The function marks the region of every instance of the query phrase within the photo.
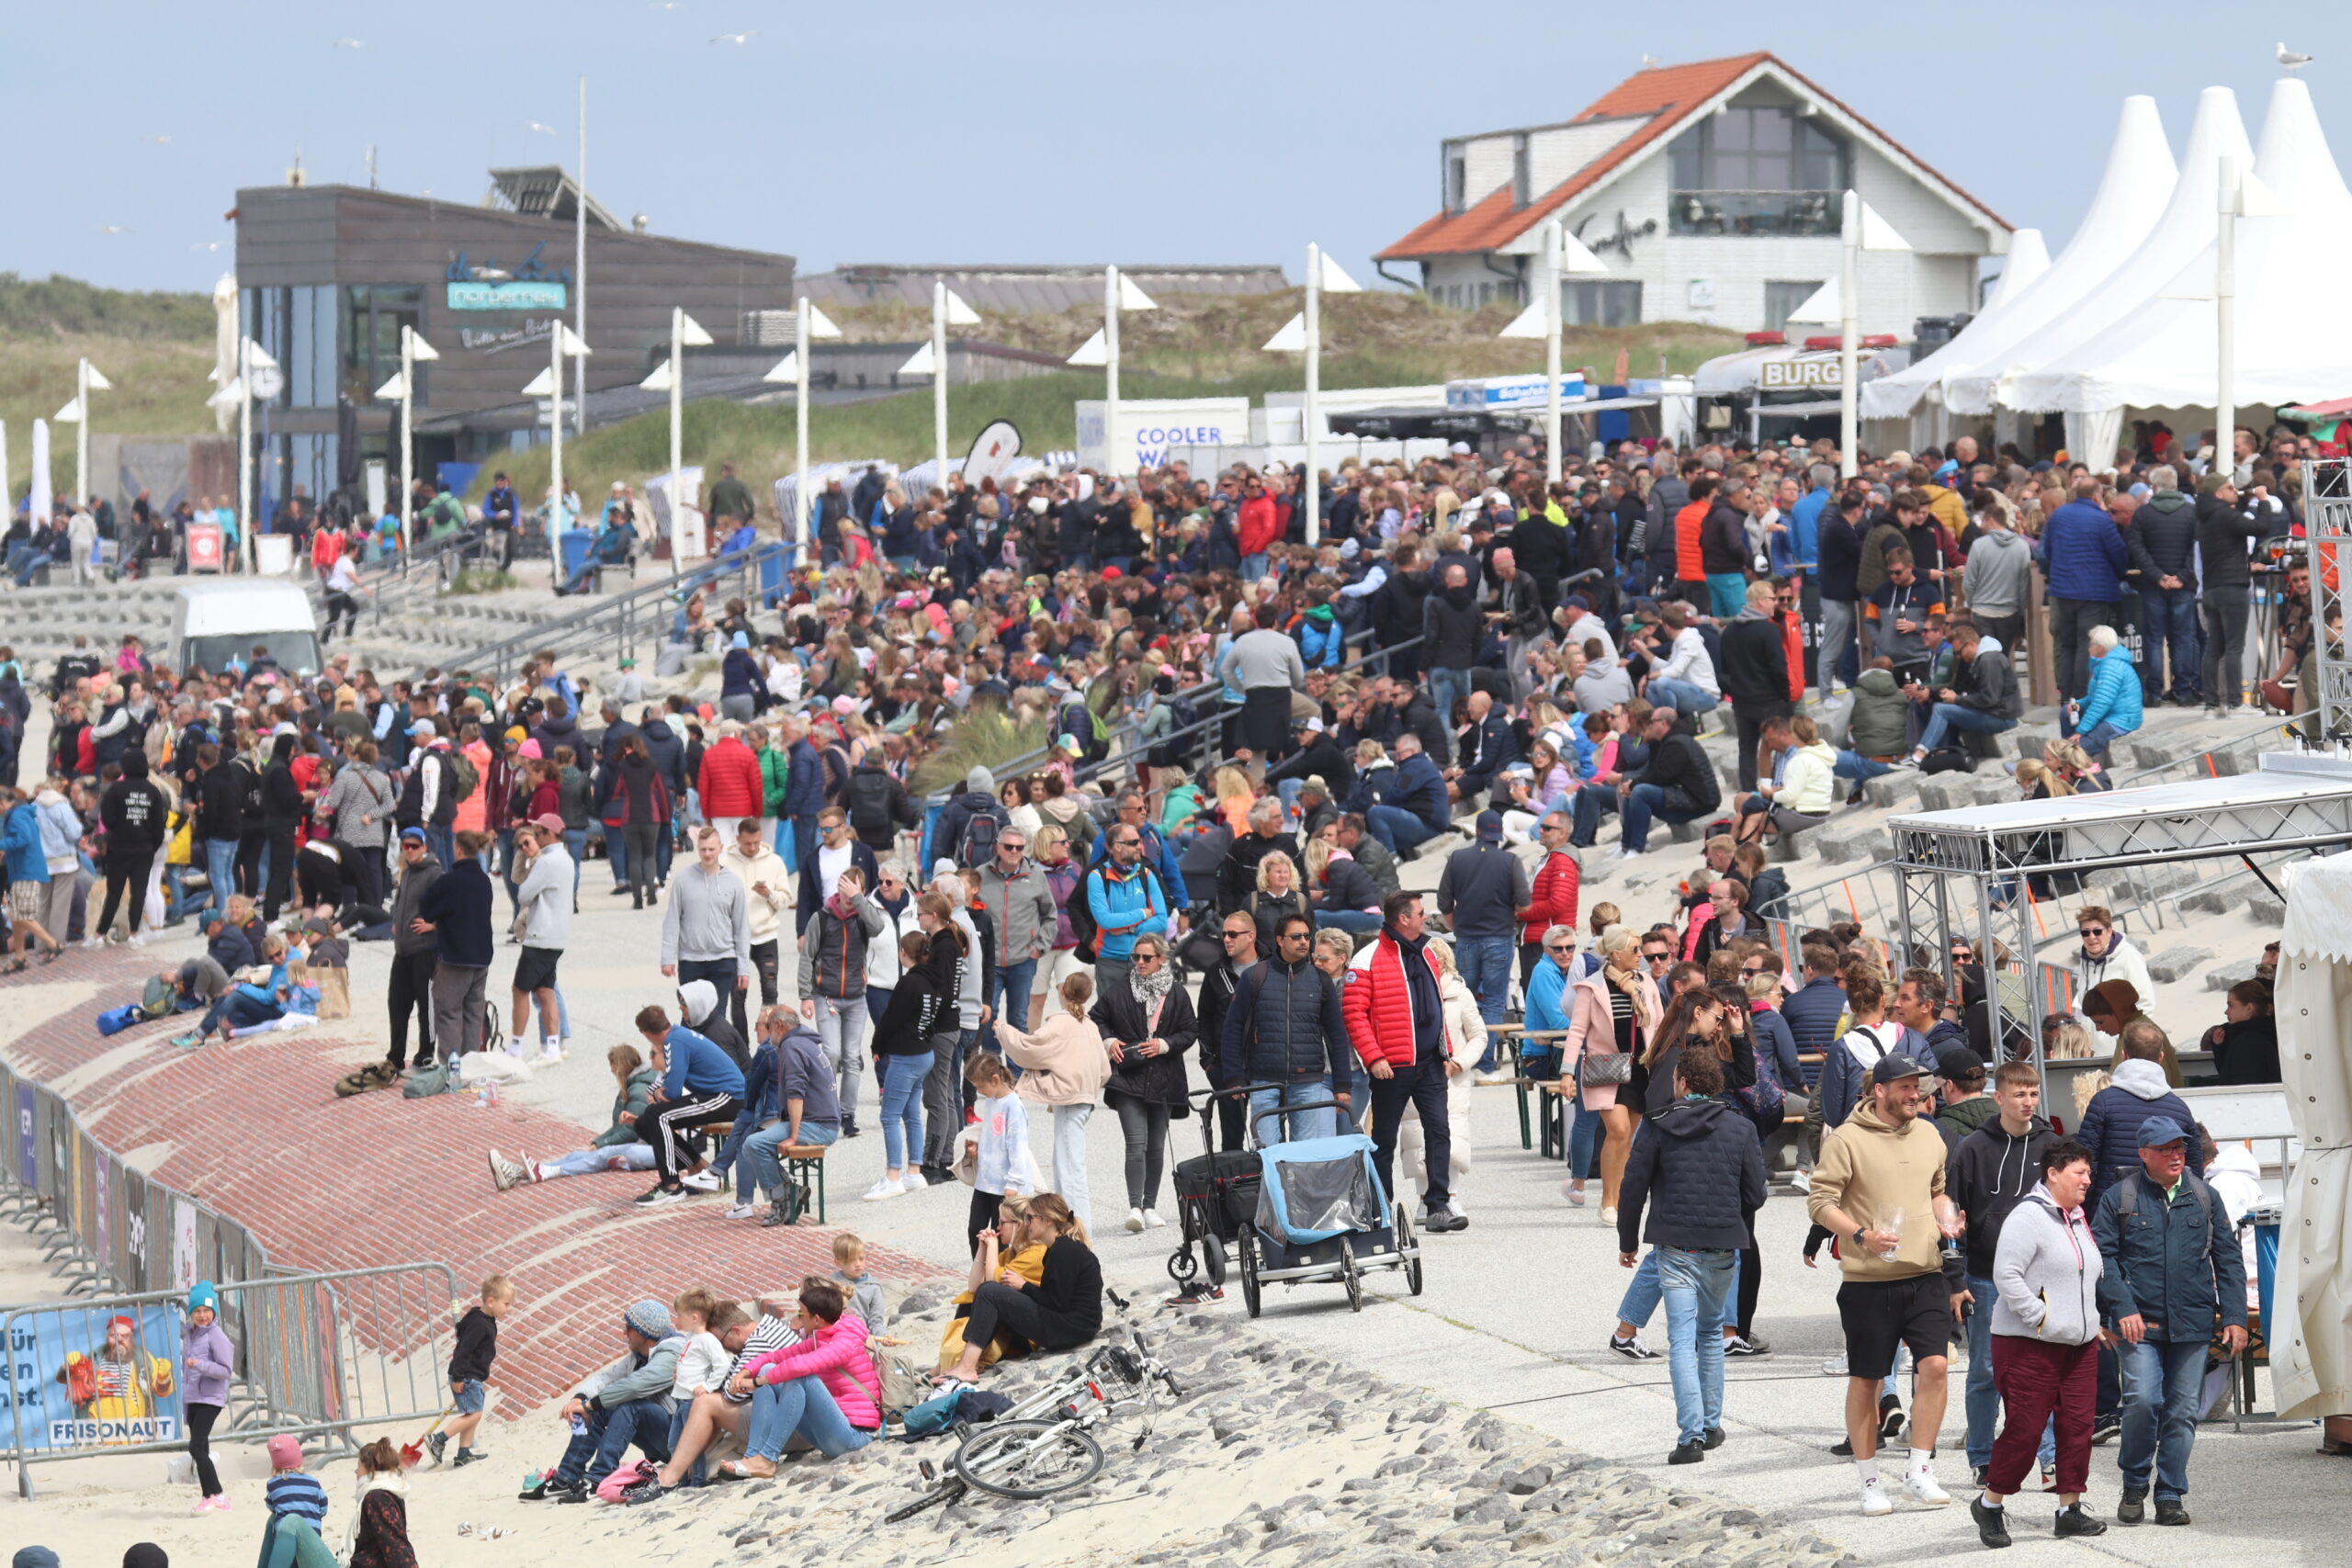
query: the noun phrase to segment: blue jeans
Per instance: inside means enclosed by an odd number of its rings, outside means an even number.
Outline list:
[[[1720,697],[1706,693],[1694,682],[1654,675],[1647,683],[1645,695],[1654,707],[1670,705],[1685,716],[1696,716],[1713,711],[1720,703]]]
[[[567,1483],[585,1481],[593,1485],[617,1468],[632,1443],[650,1459],[665,1462],[670,1453],[669,1438],[673,1412],[667,1396],[633,1401],[615,1407],[587,1411],[583,1430],[573,1433],[556,1469],[554,1480]]]
[[[775,1461],[791,1438],[800,1436],[828,1458],[836,1458],[865,1447],[877,1434],[852,1427],[820,1378],[809,1375],[759,1388],[753,1397],[752,1411],[746,1435],[746,1455]]]
[[[1440,721],[1451,728],[1453,722],[1453,702],[1458,699],[1466,699],[1472,690],[1470,673],[1467,669],[1431,668],[1428,672],[1431,699]]]
[[[2111,742],[2128,732],[2109,721],[2103,720],[2088,730],[2076,733],[2073,738],[2086,754],[2094,758],[2104,758]]]
[[[779,1149],[787,1140],[790,1129],[787,1118],[745,1137],[741,1148],[741,1175],[737,1187],[739,1196],[761,1190],[774,1196],[783,1191],[785,1180]],[[799,1145],[807,1146],[831,1145],[839,1140],[839,1128],[804,1121],[800,1129]]]
[[[1616,787],[1590,781],[1577,790],[1575,798],[1571,843],[1574,848],[1589,848],[1594,843],[1602,814],[1616,812],[1620,807],[1619,794]]]
[[[1415,848],[1436,835],[1437,829],[1414,814],[1401,807],[1377,803],[1366,813],[1366,826],[1377,840],[1393,854],[1399,854]]]
[[[1349,909],[1320,909],[1316,912],[1317,929],[1338,929],[1356,935],[1372,935],[1377,933],[1383,923],[1383,917],[1374,911]]]
[[[1725,1249],[1691,1250],[1662,1245],[1654,1248],[1668,1324],[1670,1378],[1674,1393],[1679,1442],[1700,1441],[1707,1429],[1721,1426],[1724,1391],[1724,1342],[1721,1331],[1726,1317],[1726,1304],[1736,1280],[1737,1252]]]
[[[2170,681],[2168,695],[2179,700],[2199,696],[2202,637],[2199,621],[2199,592],[2192,589],[2142,588],[2143,649],[2143,672],[2150,696],[2168,694],[2163,679],[2165,647],[2170,649]]]
[[[1953,729],[1979,734],[1999,734],[2015,728],[2017,722],[1961,705],[1939,702],[1931,705],[1918,745],[1921,750],[1932,751],[1938,749]]]
[[[673,1411],[668,1440],[671,1451],[674,1453],[683,1436],[692,1408],[692,1399],[675,1405]],[[684,1484],[696,1487],[706,1484],[706,1456],[698,1453],[684,1479]]]
[[[1454,943],[1456,964],[1464,985],[1477,999],[1480,1012],[1489,1030],[1487,1048],[1477,1066],[1479,1071],[1491,1071],[1495,1062],[1495,1027],[1501,1022],[1516,958],[1516,943],[1510,935],[1485,937],[1456,936]]]
[[[1268,558],[1264,551],[1242,556],[1239,562],[1239,576],[1244,582],[1254,582],[1265,575],[1268,566]]]
[[[1338,1130],[1334,1112],[1328,1108],[1273,1115],[1276,1111],[1293,1105],[1331,1100],[1334,1088],[1329,1076],[1291,1079],[1279,1088],[1256,1089],[1250,1096],[1250,1135],[1254,1143],[1287,1142],[1334,1134]],[[1268,1136],[1279,1130],[1279,1136]]]
[[[1708,815],[1707,809],[1669,807],[1664,786],[1637,783],[1627,791],[1620,805],[1622,846],[1637,853],[1645,850],[1653,815],[1673,825],[1697,820]],[[1589,793],[1589,786],[1578,795]]]
[[[234,890],[234,862],[239,840],[232,839],[208,839],[202,841],[209,884],[207,909],[225,915],[227,899]]]
[[[2152,1461],[2155,1471],[2154,1491],[2157,1499],[2179,1499],[2187,1494],[2186,1472],[2193,1444],[2207,1349],[2203,1339],[2175,1342],[2145,1339],[2138,1345],[2121,1344],[2117,1350],[2122,1392],[2118,1465],[2126,1489],[2147,1489]]]
[[[427,825],[424,829],[428,849],[445,873],[455,863],[454,832],[449,827]]]
[[[562,837],[568,852],[573,863],[574,877],[572,892],[575,904],[577,903],[580,885],[581,870],[586,861],[585,851],[588,835],[585,829],[565,830]]]
[[[1964,1449],[1971,1468],[1989,1465],[2002,1404],[1995,1384],[1991,1340],[1993,1306],[1998,1296],[1992,1280],[1970,1275],[1964,1282],[1975,1303],[1966,1322],[1969,1360],[1965,1388],[1966,1433]],[[2041,1468],[2052,1468],[2055,1461],[2054,1416],[2045,1427],[2038,1456]]]
[[[1598,1175],[1598,1152],[1604,1134],[1604,1125],[1599,1113],[1584,1107],[1580,1091],[1572,1100],[1572,1118],[1568,1144],[1568,1165],[1571,1177],[1589,1181]]]
[[[1832,773],[1837,777],[1863,782],[1894,771],[1891,764],[1880,762],[1851,750],[1842,750],[1838,752]]]
[[[885,1141],[887,1166],[892,1169],[901,1169],[920,1160],[923,1151],[922,1083],[933,1065],[933,1056],[928,1052],[919,1055],[891,1055],[882,1057],[882,1098],[881,1124]]]
[[[1025,1027],[1029,1012],[1029,1005],[1039,961],[1032,959],[1010,964],[1000,963],[995,971],[996,984],[991,996],[983,999],[996,1008],[996,1016],[1013,1021],[1015,1027]]]
[[[1659,1248],[1653,1247],[1642,1258],[1622,1299],[1617,1314],[1619,1319],[1638,1330],[1645,1325],[1661,1303],[1663,1290],[1660,1273]]]

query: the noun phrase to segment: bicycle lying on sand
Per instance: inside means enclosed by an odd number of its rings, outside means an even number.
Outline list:
[[[1131,1441],[1130,1451],[1139,1451],[1151,1434],[1162,1390],[1171,1402],[1184,1397],[1171,1371],[1152,1356],[1142,1336],[1130,1328],[1128,1344],[1108,1344],[992,1422],[977,1426],[956,1425],[957,1448],[948,1460],[945,1479],[928,1459],[918,1467],[930,1491],[886,1515],[886,1522],[899,1522],[937,1505],[956,1501],[973,1489],[1007,1498],[1026,1500],[1046,1497],[1083,1486],[1102,1472],[1107,1459],[1094,1429],[1139,1409],[1143,1424]]]

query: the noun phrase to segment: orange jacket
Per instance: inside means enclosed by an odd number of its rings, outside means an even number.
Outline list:
[[[1703,581],[1705,577],[1702,544],[1702,525],[1713,502],[1712,497],[1690,502],[1676,513],[1674,524],[1677,580],[1689,582]]]

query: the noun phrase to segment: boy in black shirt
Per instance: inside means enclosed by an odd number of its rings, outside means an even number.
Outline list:
[[[510,1310],[517,1293],[512,1280],[502,1274],[482,1280],[479,1303],[458,1321],[448,1375],[457,1414],[444,1431],[433,1433],[428,1440],[435,1464],[441,1463],[449,1438],[455,1435],[458,1444],[454,1464],[461,1467],[488,1456],[471,1446],[487,1404],[485,1384],[494,1363],[498,1321]]]

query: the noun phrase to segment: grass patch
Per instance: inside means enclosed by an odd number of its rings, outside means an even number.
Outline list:
[[[474,595],[503,592],[518,586],[518,580],[503,569],[471,567],[459,570],[449,591],[452,595]]]

